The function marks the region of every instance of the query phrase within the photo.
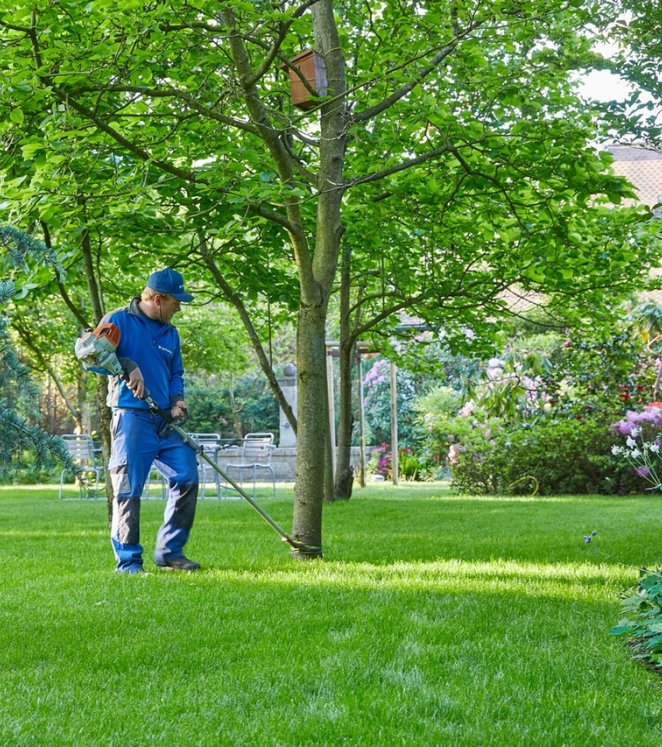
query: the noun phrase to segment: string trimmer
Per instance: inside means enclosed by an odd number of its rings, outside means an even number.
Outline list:
[[[129,378],[123,369],[115,353],[121,338],[120,328],[113,324],[103,324],[92,330],[86,330],[75,342],[75,353],[85,369],[101,375],[119,376],[128,382]],[[146,388],[142,398],[152,413],[161,417],[167,429],[173,429],[191,449],[226,481],[280,536],[282,540],[301,553],[311,555],[320,555],[321,548],[308,545],[292,537],[250,496],[208,456],[203,446],[190,436],[172,416],[170,411],[161,407],[150,395]]]

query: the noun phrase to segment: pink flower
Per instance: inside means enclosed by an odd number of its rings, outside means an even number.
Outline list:
[[[642,412],[628,411],[625,418],[613,424],[612,427],[616,432],[625,437],[631,436],[633,429],[645,424],[650,424],[654,429],[662,430],[662,408],[648,405]]]

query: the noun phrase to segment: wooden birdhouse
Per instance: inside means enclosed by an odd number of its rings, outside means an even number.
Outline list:
[[[303,110],[307,110],[317,106],[318,102],[313,99],[311,94],[293,68],[298,69],[311,88],[316,92],[316,96],[325,96],[327,91],[327,80],[324,60],[315,50],[308,50],[291,59],[289,66],[283,66],[289,73],[291,97],[293,105]]]

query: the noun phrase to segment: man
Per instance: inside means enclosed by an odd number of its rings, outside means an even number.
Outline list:
[[[121,331],[120,343],[116,352],[128,379],[112,378],[107,403],[112,409],[111,435],[112,445],[109,467],[114,494],[111,528],[111,540],[119,572],[138,573],[143,571],[143,548],[140,542],[140,499],[152,462],[169,482],[169,495],[162,525],[158,531],[154,556],[155,565],[169,569],[190,571],[199,570],[199,564],[187,558],[183,551],[193,523],[198,494],[198,477],[196,455],[177,433],[163,430],[163,419],[152,413],[141,398],[146,391],[163,408],[169,408],[173,418],[181,418],[186,412],[179,334],[170,321],[180,309],[180,303],[192,301],[193,296],[185,290],[182,276],[170,267],[151,274],[140,297],[133,298],[128,307],[110,312],[101,322],[115,324]]]

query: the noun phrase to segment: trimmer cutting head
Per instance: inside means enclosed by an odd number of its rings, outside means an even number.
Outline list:
[[[282,540],[288,544],[300,554],[312,556],[322,556],[322,549],[319,547],[308,545],[305,543],[294,539],[288,536],[283,536]]]

